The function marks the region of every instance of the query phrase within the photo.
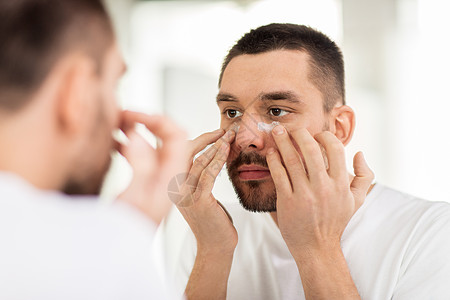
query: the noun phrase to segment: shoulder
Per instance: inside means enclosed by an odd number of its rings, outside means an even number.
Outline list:
[[[419,240],[428,239],[441,239],[437,236],[444,236],[449,233],[450,227],[450,204],[445,202],[435,202],[422,199],[392,189],[381,185],[377,184],[368,196],[364,203],[351,219],[342,238],[349,244],[355,246],[363,240],[365,246],[358,246],[361,248],[370,247],[384,251],[393,251],[394,247],[400,253],[405,253],[408,249],[412,249],[416,247],[421,243]]]
[[[385,239],[388,231],[392,232],[391,246],[397,243],[401,254],[401,261],[398,272],[398,279],[393,298],[398,299],[449,299],[450,293],[447,282],[450,275],[450,203],[429,201],[383,187],[379,195],[380,205],[376,211],[380,212],[385,205],[385,218],[387,225],[382,231]]]
[[[377,184],[366,199],[366,201],[362,207],[362,211],[374,217],[376,215],[380,218],[384,218],[394,220],[398,222],[402,221],[405,223],[430,220],[434,220],[437,218],[448,218],[450,214],[450,204],[446,202],[432,201],[419,198],[406,193],[401,192],[385,186]]]
[[[376,236],[381,240],[391,240],[390,244],[399,243],[399,249],[403,249],[405,256],[418,257],[429,251],[437,253],[443,248],[449,253],[444,255],[450,260],[450,214],[450,204],[446,202],[429,201],[379,185],[365,204],[360,214],[355,218],[359,227],[372,232],[371,236]],[[405,257],[404,262],[408,262]]]
[[[18,295],[19,290],[39,298],[40,293],[45,293],[48,297],[57,299],[68,293],[79,299],[122,299],[127,297],[141,299],[163,294],[152,256],[152,249],[154,225],[148,221],[136,211],[125,204],[101,205],[96,197],[71,197],[55,192],[40,191],[25,185],[16,185],[24,187],[7,192],[8,197],[0,200],[0,235],[3,241],[1,261],[0,281],[8,283],[8,289],[0,290],[0,299],[5,295]],[[29,287],[25,290],[19,288],[24,283]],[[19,278],[7,274],[20,274]]]

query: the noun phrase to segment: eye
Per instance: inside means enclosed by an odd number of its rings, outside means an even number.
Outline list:
[[[280,117],[285,115],[289,113],[290,112],[285,111],[285,110],[278,108],[272,108],[270,109],[269,110],[269,114],[276,117]]]
[[[230,119],[234,119],[234,118],[242,116],[242,113],[240,111],[232,109],[229,109],[225,111],[226,116]]]

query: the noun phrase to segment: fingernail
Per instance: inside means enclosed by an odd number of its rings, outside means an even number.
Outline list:
[[[275,135],[280,135],[284,133],[285,133],[285,128],[281,125],[277,125],[277,126],[272,129],[274,130],[272,130]]]
[[[269,148],[267,152],[267,154],[271,154],[275,152],[275,149],[273,148]]]

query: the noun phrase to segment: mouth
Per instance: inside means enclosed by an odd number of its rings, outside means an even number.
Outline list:
[[[270,173],[269,169],[261,166],[255,165],[243,165],[238,168],[239,179],[243,181],[265,180],[266,179],[270,178]]]

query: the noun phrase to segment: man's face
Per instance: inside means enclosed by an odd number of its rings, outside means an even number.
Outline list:
[[[73,172],[64,190],[68,194],[99,194],[104,178],[109,168],[111,160],[110,154],[114,147],[113,131],[118,128],[120,112],[116,97],[116,90],[119,80],[125,69],[124,63],[116,45],[113,45],[106,53],[103,60],[100,74],[94,75],[93,85],[90,94],[92,104],[86,112],[85,119],[87,124],[81,149],[73,167]]]
[[[221,128],[227,129],[235,123],[239,126],[235,140],[231,145],[231,150],[227,162],[228,174],[242,205],[248,210],[261,212],[270,211],[276,211],[276,190],[265,159],[267,151],[271,147],[278,149],[270,133],[264,132],[258,129],[258,125],[269,124],[276,121],[282,124],[288,131],[300,128],[306,128],[313,135],[327,129],[328,124],[327,119],[328,115],[323,112],[323,97],[320,91],[312,83],[309,78],[309,57],[305,52],[292,50],[278,50],[255,55],[243,55],[233,58],[224,71],[217,101],[221,114]]]

